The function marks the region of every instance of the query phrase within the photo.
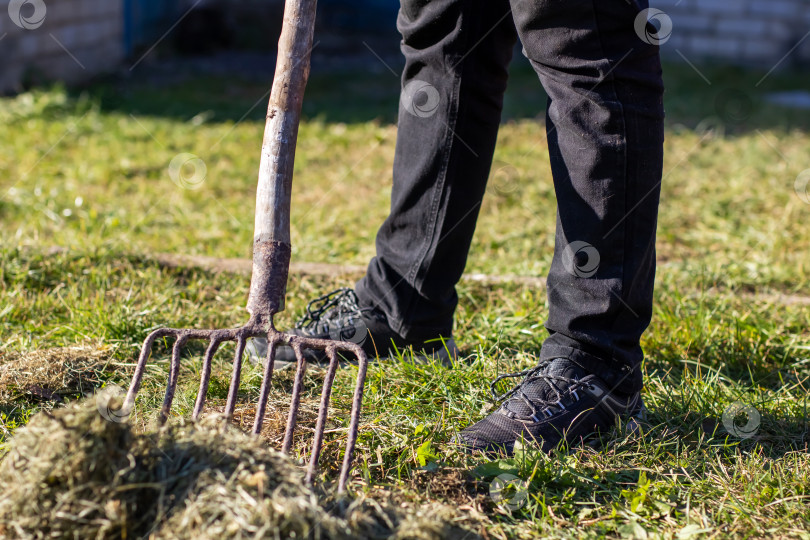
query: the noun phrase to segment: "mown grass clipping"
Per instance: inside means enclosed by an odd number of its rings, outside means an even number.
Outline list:
[[[350,502],[317,493],[304,484],[302,471],[286,456],[214,417],[197,423],[177,421],[157,432],[136,433],[128,423],[109,421],[100,414],[94,398],[35,416],[27,426],[18,430],[0,467],[0,536],[27,538],[220,538],[225,536],[235,538],[472,538],[478,536],[458,526],[449,507],[436,506],[408,510],[360,498]]]
[[[30,351],[22,353],[0,351],[0,406],[13,405],[18,399],[58,401],[62,401],[64,396],[86,393],[101,383],[101,376],[108,363],[110,354],[108,350],[87,346],[72,346]]]

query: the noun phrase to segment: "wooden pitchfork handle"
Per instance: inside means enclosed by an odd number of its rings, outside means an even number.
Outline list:
[[[286,0],[282,30],[279,41],[276,68],[267,112],[258,180],[253,247],[253,270],[247,308],[252,317],[266,323],[276,313],[284,310],[287,278],[291,253],[290,226],[291,194],[295,152],[304,92],[309,74],[317,0]]]

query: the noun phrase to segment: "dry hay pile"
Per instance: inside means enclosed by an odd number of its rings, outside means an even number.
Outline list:
[[[446,506],[404,514],[403,509],[362,500],[351,503],[329,502],[304,485],[302,472],[286,456],[266,447],[265,443],[215,419],[196,423],[177,423],[157,433],[138,434],[127,423],[108,422],[99,413],[93,398],[83,403],[36,415],[27,426],[18,430],[0,467],[0,537],[41,538],[320,538],[324,539],[363,538],[455,538],[476,536],[452,524],[455,517]]]
[[[19,398],[28,398],[61,401],[62,395],[88,393],[100,383],[98,375],[106,366],[109,351],[87,346],[80,347],[63,347],[22,353],[0,352],[0,406],[10,404]]]

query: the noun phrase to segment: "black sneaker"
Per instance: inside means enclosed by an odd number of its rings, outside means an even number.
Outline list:
[[[633,418],[643,416],[643,405],[639,391],[626,396],[611,390],[603,380],[565,358],[558,358],[523,372],[499,376],[490,386],[497,401],[506,400],[497,410],[478,422],[460,431],[453,440],[466,451],[512,455],[516,441],[522,439],[536,442],[544,452],[548,452],[559,444],[563,437],[569,444],[595,433],[607,431],[615,425],[620,418]],[[494,386],[503,378],[525,376],[522,382],[505,394],[498,396]]]
[[[377,309],[359,307],[357,296],[353,289],[341,288],[313,300],[307,306],[306,313],[289,332],[297,335],[315,338],[355,342],[361,346],[369,358],[388,358],[397,352],[412,348],[417,358],[424,361],[435,359],[448,367],[458,358],[459,351],[451,337],[438,337],[434,340],[416,342],[403,339],[389,327],[385,315]],[[251,360],[255,362],[264,362],[267,350],[267,340],[263,338],[256,338],[249,340],[246,349]],[[296,362],[292,347],[282,346],[276,350],[276,368],[282,368]],[[329,362],[326,353],[320,350],[305,349],[304,357],[308,362],[320,364]]]

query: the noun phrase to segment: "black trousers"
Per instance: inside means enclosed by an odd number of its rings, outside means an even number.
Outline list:
[[[625,391],[642,388],[639,365],[643,356],[639,340],[651,319],[655,261],[655,240],[663,155],[663,87],[658,47],[642,40],[633,28],[636,17],[646,5],[646,0],[402,0],[397,23],[406,62],[403,74],[390,215],[378,231],[375,256],[356,288],[362,305],[381,308],[395,331],[412,340],[450,334],[458,299],[455,287],[463,272],[491,165],[507,82],[507,68],[518,37],[548,96],[546,123],[552,175],[558,203],[555,251],[548,279],[549,314],[545,325],[550,334],[542,346],[541,359],[568,357]]]

